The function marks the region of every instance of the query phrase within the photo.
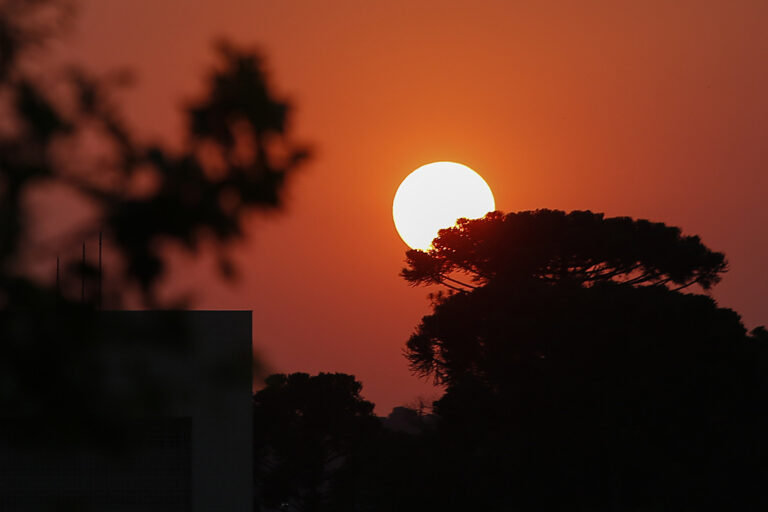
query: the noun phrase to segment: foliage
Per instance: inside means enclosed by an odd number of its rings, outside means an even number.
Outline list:
[[[682,236],[679,228],[626,217],[609,218],[587,211],[564,212],[553,210],[539,210],[505,214],[494,212],[479,220],[460,219],[456,227],[441,230],[429,251],[412,250],[407,252],[407,267],[401,274],[411,284],[441,284],[458,290],[467,289],[493,281],[503,281],[510,284],[532,279],[553,283],[572,281],[585,286],[608,280],[637,285],[671,284],[680,289],[696,284],[707,290],[718,282],[727,265],[724,255],[707,249],[696,236]],[[469,276],[472,284],[459,281],[451,276],[458,272]]]
[[[681,292],[695,283],[705,290],[717,283],[726,268],[724,256],[705,247],[698,237],[682,236],[678,228],[626,218],[607,218],[594,213],[541,210],[504,215],[497,212],[441,232],[428,252],[410,251],[403,275],[412,284],[444,284],[451,292],[436,296],[431,314],[424,317],[407,344],[406,354],[415,372],[446,386],[445,395],[434,404],[444,441],[464,464],[478,469],[472,484],[489,490],[488,509],[553,510],[599,510],[674,509],[721,510],[738,503],[741,510],[762,508],[766,453],[761,447],[762,432],[768,425],[767,336],[762,328],[748,334],[735,311],[719,307],[710,296]],[[469,284],[457,279],[459,272],[469,276]]]
[[[34,188],[54,184],[69,188],[97,212],[91,225],[83,226],[66,242],[73,245],[96,232],[104,232],[106,243],[121,259],[124,269],[118,291],[137,284],[147,304],[156,304],[155,286],[165,269],[164,247],[172,242],[190,251],[198,251],[206,236],[214,239],[223,275],[232,277],[234,270],[226,248],[246,236],[242,223],[248,211],[278,207],[285,180],[308,155],[306,148],[291,141],[286,129],[290,107],[270,90],[260,56],[224,43],[218,45],[219,64],[209,76],[206,94],[186,107],[186,132],[181,150],[143,141],[126,124],[112,98],[115,87],[125,80],[121,74],[98,78],[74,67],[57,74],[42,77],[33,65],[47,41],[57,33],[58,25],[50,20],[61,20],[67,4],[56,0],[12,1],[0,3],[0,104],[4,117],[0,132],[0,303],[17,303],[24,298],[16,292],[21,288],[50,286],[25,277],[27,252],[22,251],[25,231],[31,227],[25,200]],[[55,252],[47,255],[55,261]]]
[[[335,510],[327,507],[336,483],[334,478],[341,467],[349,463],[349,459],[378,429],[379,423],[373,412],[373,404],[360,396],[362,386],[353,376],[339,373],[323,373],[313,376],[303,373],[294,373],[289,375],[277,374],[269,376],[265,382],[266,386],[254,395],[255,471],[257,482],[257,499],[266,510]]]
[[[625,218],[607,219],[597,213],[542,211],[504,215],[497,213],[441,231],[430,252],[410,251],[404,277],[414,284],[443,284],[449,291],[434,297],[432,313],[424,317],[407,344],[406,354],[416,374],[432,378],[446,389],[427,419],[414,410],[396,408],[380,429],[369,429],[338,403],[355,403],[357,386],[352,377],[344,377],[346,391],[312,382],[308,375],[278,376],[256,397],[258,481],[262,510],[362,510],[374,512],[437,510],[537,511],[542,510],[765,510],[765,494],[768,454],[762,438],[768,426],[768,331],[760,327],[748,333],[736,312],[719,306],[709,295],[682,292],[694,283],[706,291],[719,281],[727,266],[723,255],[704,246],[698,237],[683,236],[678,228]],[[337,430],[336,424],[357,426]]]

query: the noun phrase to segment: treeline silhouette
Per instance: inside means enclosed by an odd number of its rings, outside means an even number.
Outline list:
[[[736,312],[719,306],[706,293],[728,268],[725,257],[674,227],[624,217],[610,218],[590,212],[535,211],[505,214],[494,212],[479,220],[462,220],[453,228],[441,231],[429,252],[409,251],[403,277],[412,284],[444,285],[444,291],[433,294],[433,313],[424,317],[406,345],[406,356],[414,372],[441,385],[445,392],[428,415],[399,413],[385,420],[373,416],[373,406],[360,396],[361,386],[352,376],[340,374],[272,376],[254,397],[257,510],[366,511],[450,510],[529,511],[764,510],[767,505],[768,452],[764,438],[768,422],[768,332],[762,327],[748,333]]]

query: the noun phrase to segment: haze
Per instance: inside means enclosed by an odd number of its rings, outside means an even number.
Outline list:
[[[768,311],[758,298],[768,286],[768,247],[761,235],[766,223],[768,91],[768,5],[764,2],[529,2],[525,5],[505,1],[465,2],[261,2],[245,0],[175,2],[94,0],[83,2],[79,19],[60,53],[103,71],[117,64],[135,70],[140,81],[123,97],[130,122],[148,136],[173,140],[181,125],[180,103],[201,90],[202,73],[213,58],[211,43],[219,35],[263,49],[277,90],[288,91],[295,106],[293,127],[297,137],[312,143],[316,155],[291,187],[283,214],[252,220],[253,242],[238,252],[244,273],[237,287],[229,288],[214,279],[210,261],[184,261],[168,279],[167,292],[196,291],[198,308],[253,309],[255,346],[272,371],[338,371],[356,374],[380,414],[433,390],[410,374],[400,350],[421,316],[428,312],[427,290],[409,287],[398,275],[407,248],[393,227],[390,206],[399,182],[416,167],[438,159],[461,162],[476,170],[492,185],[498,210],[511,211],[540,208],[583,209],[661,221],[701,235],[705,244],[727,254],[732,269],[713,293],[721,304],[741,312],[748,327],[768,322]],[[200,272],[201,279],[189,280],[190,272]]]

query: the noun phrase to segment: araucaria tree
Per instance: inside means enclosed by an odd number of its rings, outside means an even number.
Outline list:
[[[612,218],[586,211],[567,212],[540,210],[506,214],[494,212],[479,220],[461,220],[455,228],[442,230],[429,251],[409,251],[403,277],[412,284],[443,285],[447,290],[435,294],[432,314],[425,316],[407,344],[406,355],[414,371],[445,386],[446,394],[435,405],[446,432],[451,432],[467,467],[485,468],[471,478],[488,491],[483,500],[493,510],[513,505],[519,509],[628,510],[651,507],[700,510],[751,509],[765,505],[766,452],[761,441],[768,420],[766,366],[768,336],[762,327],[748,334],[736,312],[719,307],[705,291],[717,284],[728,267],[724,255],[706,247],[697,236],[683,236],[678,228],[625,217]],[[464,497],[477,506],[471,493]]]

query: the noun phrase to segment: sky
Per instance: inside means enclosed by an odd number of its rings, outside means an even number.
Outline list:
[[[252,309],[255,349],[271,371],[337,371],[355,374],[363,383],[363,395],[376,403],[379,415],[422,396],[435,399],[438,391],[410,373],[401,350],[423,314],[429,313],[428,289],[410,287],[398,276],[407,248],[396,233],[390,213],[395,190],[409,172],[426,163],[443,160],[461,162],[479,172],[493,189],[498,210],[582,209],[665,222],[702,237],[705,244],[727,254],[731,269],[712,294],[722,306],[738,310],[749,328],[768,323],[767,225],[768,219],[768,65],[768,3],[763,1],[535,2],[498,1],[170,0],[82,0],[74,28],[61,45],[62,55],[98,71],[129,67],[137,74],[137,84],[120,96],[128,122],[144,136],[174,142],[182,129],[182,102],[202,93],[204,72],[214,61],[213,42],[220,37],[259,48],[266,59],[273,87],[293,103],[292,134],[313,146],[315,155],[288,186],[284,211],[249,220],[249,241],[236,249],[242,275],[235,287],[217,281],[211,258],[180,258],[165,283],[167,294],[193,292],[195,309]]]

